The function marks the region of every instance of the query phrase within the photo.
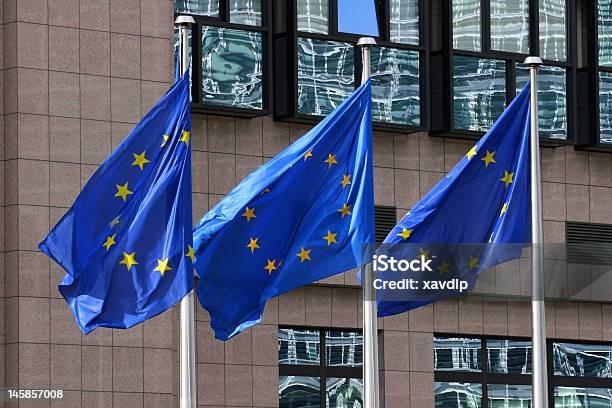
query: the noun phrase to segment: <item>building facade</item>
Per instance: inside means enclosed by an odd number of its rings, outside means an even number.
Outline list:
[[[150,408],[178,406],[178,309],[173,309],[128,331],[102,329],[82,336],[56,287],[64,272],[37,249],[38,244],[66,211],[86,181],[174,80],[174,16],[182,11],[195,15],[198,24],[192,31],[193,81],[193,217],[195,222],[249,173],[297,139],[355,88],[360,66],[355,34],[337,32],[337,1],[133,0],[4,0],[1,10],[1,81],[0,206],[0,383],[8,387],[64,390],[63,400],[11,403],[6,406]],[[612,406],[612,277],[605,256],[612,222],[612,172],[610,82],[612,3],[604,0],[447,0],[393,0],[377,2],[381,29],[380,48],[373,49],[375,198],[379,213],[403,215],[443,177],[490,126],[526,80],[522,60],[532,49],[544,58],[541,81],[542,162],[545,242],[559,245],[546,307],[551,407]],[[529,260],[523,258],[485,273],[473,295],[441,302],[379,321],[381,402],[386,407],[529,406],[530,344]],[[353,270],[269,301],[263,322],[225,343],[214,340],[206,312],[197,306],[198,406],[234,407],[361,406],[361,293]],[[602,266],[577,266],[566,261],[577,229],[601,244]]]

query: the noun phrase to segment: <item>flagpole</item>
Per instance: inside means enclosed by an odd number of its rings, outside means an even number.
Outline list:
[[[532,408],[548,408],[547,364],[546,345],[545,305],[544,298],[543,245],[541,174],[538,120],[537,68],[543,61],[538,57],[531,56],[526,58],[524,63],[530,67],[531,100],[530,107],[531,136],[530,140],[531,162],[531,206],[532,228],[532,342],[532,365],[533,369],[532,380]]]
[[[363,296],[363,321],[364,343],[364,363],[363,367],[364,389],[364,408],[377,408],[379,405],[379,381],[378,358],[378,341],[376,292],[372,289],[374,276],[372,263],[369,263],[365,266],[362,280]],[[376,44],[375,39],[368,37],[363,37],[358,40],[357,46],[361,47],[362,55],[362,75],[361,84],[365,83],[371,77],[371,68],[370,55],[371,47]]]
[[[191,290],[181,301],[180,310],[180,392],[179,396],[180,404],[180,408],[197,408],[196,383],[195,348],[195,291]],[[195,23],[193,17],[189,16],[178,16],[175,21],[175,24],[179,25],[180,33],[179,47],[181,56],[180,61],[180,72],[183,74],[187,71],[189,66],[188,37],[190,25]]]

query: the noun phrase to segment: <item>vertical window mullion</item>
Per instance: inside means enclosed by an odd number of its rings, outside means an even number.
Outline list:
[[[529,55],[540,55],[539,42],[539,18],[540,0],[530,0],[529,7],[530,16],[529,21],[530,26],[529,47]]]
[[[326,341],[325,330],[320,330],[320,387],[321,407],[326,407],[326,381],[327,383],[326,370],[327,359],[326,352]]]
[[[490,4],[490,0],[481,0],[481,52],[487,53],[491,51],[491,19]]]

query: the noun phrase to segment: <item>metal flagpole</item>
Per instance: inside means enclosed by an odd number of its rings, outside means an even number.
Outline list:
[[[363,294],[363,320],[364,342],[364,363],[363,367],[364,389],[364,408],[377,408],[379,405],[379,381],[378,358],[378,341],[376,292],[373,288],[374,273],[372,264],[368,263],[364,269],[362,280]],[[371,47],[376,44],[375,39],[368,37],[359,38],[357,45],[361,47],[362,53],[362,75],[361,84],[365,83],[371,77],[371,70],[370,55]]]
[[[531,184],[532,250],[532,353],[533,365],[532,408],[548,408],[547,363],[544,288],[542,206],[540,155],[538,121],[537,68],[543,61],[538,57],[527,57],[524,63],[530,67],[531,98],[530,107],[531,136],[530,140],[531,162]]]
[[[181,300],[180,313],[180,408],[196,408],[197,404],[196,389],[195,341],[195,291],[193,290]],[[174,23],[179,25],[180,31],[180,71],[183,75],[188,69],[189,65],[188,38],[190,25],[195,23],[193,17],[189,16],[178,16]]]

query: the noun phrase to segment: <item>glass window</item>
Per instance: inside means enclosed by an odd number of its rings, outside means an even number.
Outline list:
[[[453,56],[453,86],[454,128],[473,131],[487,131],[502,113],[506,104],[505,80],[506,72],[504,60],[485,59],[463,56]]]
[[[605,143],[612,144],[612,73],[606,72],[599,72],[599,96],[600,130],[600,142]]]
[[[338,407],[342,408],[347,407],[363,407],[363,383],[361,379],[353,378],[327,378],[326,383],[326,407]]]
[[[326,365],[331,366],[358,367],[363,367],[363,337],[361,333],[340,331],[327,331],[325,335],[326,359]]]
[[[599,408],[605,408],[612,407],[612,389],[606,388],[589,388],[567,387],[554,387],[554,404],[555,408],[588,408],[592,407]]]
[[[527,54],[529,51],[529,4],[528,0],[490,0],[491,18],[491,46],[493,50]]]
[[[566,71],[564,68],[551,66],[540,66],[538,69],[538,102],[539,132],[541,137],[566,140],[568,136],[567,117],[567,88]],[[525,86],[529,79],[529,68],[522,64],[517,64],[517,93]]]
[[[262,19],[261,0],[228,0],[230,3],[230,22],[232,23],[250,25],[261,25]]]
[[[531,374],[531,356],[532,350],[530,341],[500,340],[493,340],[489,339],[487,342],[487,358],[488,372],[492,373],[507,374]]]
[[[566,0],[539,0],[539,20],[540,54],[542,58],[546,60],[565,61],[567,57],[567,53],[566,40],[567,36],[566,23]]]
[[[297,0],[297,23],[298,31],[313,33],[326,34],[328,33],[328,21],[329,17],[328,4],[328,0]]]
[[[598,33],[599,65],[604,66],[612,66],[612,3],[608,0],[597,0],[598,24]]]
[[[434,340],[434,370],[439,371],[468,372],[481,372],[481,339],[442,337],[436,337]]]
[[[372,115],[374,121],[393,123],[416,126],[420,126],[420,96],[419,53],[414,51],[380,47],[374,47],[371,51],[372,96],[373,100]]]
[[[480,384],[463,383],[455,382],[435,382],[435,408],[480,408],[482,403],[482,385]]]
[[[300,376],[281,376],[279,378],[279,407],[284,408],[316,407],[320,407],[320,378],[316,377]]]
[[[230,29],[204,26],[202,30],[202,82],[204,103],[229,107],[247,108],[261,110],[263,106],[262,63],[262,33]]]
[[[354,51],[351,44],[342,42],[316,40],[306,38],[298,38],[298,99],[297,104],[299,113],[309,115],[325,115],[331,112],[349,96],[354,91]]]
[[[205,16],[219,16],[219,0],[175,0],[174,4],[176,13],[184,13]]]
[[[390,0],[389,12],[390,14],[390,41],[400,43],[418,45],[419,43],[419,15],[418,0]]]
[[[530,385],[518,385],[496,384],[489,384],[487,387],[488,408],[531,408],[532,392]]]
[[[582,344],[562,343],[553,343],[553,353],[554,375],[561,376],[603,378],[612,378],[612,346],[608,345]]]
[[[320,335],[319,331],[313,330],[283,329],[279,329],[278,334],[279,360],[279,364],[298,365],[320,365]]]
[[[473,51],[481,51],[481,19],[480,0],[452,0],[453,28],[453,49]]]

